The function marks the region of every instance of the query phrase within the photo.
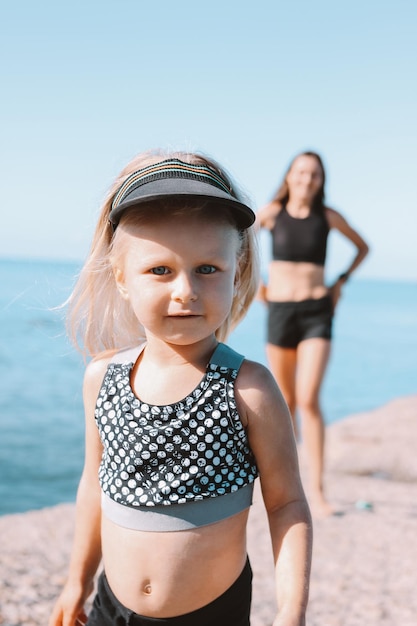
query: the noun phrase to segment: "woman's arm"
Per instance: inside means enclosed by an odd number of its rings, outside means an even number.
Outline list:
[[[304,626],[308,597],[312,544],[312,524],[309,510],[300,479],[296,446],[290,414],[281,394],[269,370],[258,364],[245,361],[237,378],[237,396],[241,415],[246,417],[249,441],[256,458],[260,476],[263,497],[268,517],[275,564],[278,612],[273,626]]]
[[[258,231],[262,228],[269,230],[273,229],[276,217],[282,208],[280,204],[275,202],[271,202],[260,209],[256,215],[255,227]],[[259,285],[258,291],[255,299],[266,304],[267,302],[267,285],[261,278]]]
[[[265,228],[269,230],[273,229],[276,217],[282,208],[281,204],[275,202],[271,202],[261,208],[256,214],[255,227],[258,229]]]
[[[326,216],[328,220],[329,227],[337,230],[356,246],[357,252],[349,267],[346,270],[341,276],[340,279],[346,281],[351,273],[360,265],[369,252],[369,247],[365,241],[356,230],[352,228],[344,217],[336,211],[328,208],[326,211]]]
[[[369,246],[356,230],[352,228],[343,216],[333,209],[327,208],[326,211],[326,215],[330,228],[333,228],[337,230],[351,242],[353,243],[357,250],[356,254],[348,268],[337,279],[331,289],[334,307],[341,296],[341,289],[344,283],[346,283],[352,273],[363,261],[369,252]]]
[[[57,601],[49,621],[49,626],[77,626],[86,622],[84,607],[85,602],[93,590],[94,576],[101,561],[101,501],[100,486],[98,480],[98,470],[101,459],[102,447],[94,417],[94,410],[99,389],[102,382],[107,363],[102,360],[90,363],[86,371],[83,390],[85,413],[85,462],[77,493],[75,530],[71,557],[67,581],[61,594]]]

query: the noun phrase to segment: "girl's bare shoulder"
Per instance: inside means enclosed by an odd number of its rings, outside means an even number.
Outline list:
[[[294,486],[293,479],[297,465],[295,441],[291,417],[285,401],[270,371],[262,364],[245,360],[237,377],[238,389],[236,396],[239,411],[239,415],[246,430],[251,448],[255,456],[261,478],[263,493],[267,495],[266,504],[271,507],[282,504],[283,500],[287,498],[289,485]]]
[[[101,383],[109,365],[112,363],[119,363],[119,364],[135,362],[142,348],[143,345],[120,351],[116,349],[107,350],[93,357],[86,367],[84,379],[85,384],[95,387],[100,383]]]
[[[269,369],[261,363],[254,361],[245,359],[241,367],[236,383],[236,390],[249,411],[258,414],[266,415],[271,409],[275,412],[277,410],[286,412],[286,405],[279,388]]]
[[[102,382],[108,367],[112,360],[112,357],[116,352],[108,350],[93,357],[86,367],[84,375],[84,393],[89,392],[95,393],[99,388]]]

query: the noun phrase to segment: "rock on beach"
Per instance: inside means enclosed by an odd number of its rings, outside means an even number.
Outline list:
[[[417,626],[417,395],[395,400],[369,413],[357,414],[327,427],[325,484],[329,498],[339,514],[314,521],[313,564],[307,622],[311,626]],[[46,626],[52,606],[65,580],[69,561],[74,521],[74,503],[68,503],[45,509],[0,517],[0,625],[5,626]],[[259,488],[257,484],[248,527],[248,549],[254,574],[252,617],[251,626],[271,626],[276,609],[272,555],[267,523]],[[300,464],[308,495],[308,474],[300,446]]]

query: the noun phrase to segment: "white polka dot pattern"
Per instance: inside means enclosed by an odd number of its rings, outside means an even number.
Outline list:
[[[103,492],[115,501],[132,507],[178,504],[233,492],[254,481],[258,473],[253,455],[249,447],[247,437],[237,411],[234,395],[234,382],[238,371],[210,363],[198,387],[182,401],[173,405],[155,406],[141,402],[134,394],[130,385],[130,375],[133,364],[113,364],[109,365],[96,405],[95,417],[104,449],[99,472],[100,482]]]

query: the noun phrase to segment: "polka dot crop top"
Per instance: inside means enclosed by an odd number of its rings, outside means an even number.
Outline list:
[[[95,417],[103,446],[103,453],[99,471],[99,479],[102,490],[102,508],[104,515],[117,524],[139,530],[165,531],[180,530],[210,524],[235,514],[249,507],[252,501],[253,483],[258,474],[257,466],[237,410],[234,394],[234,384],[244,358],[223,343],[218,345],[198,386],[184,399],[171,405],[159,406],[146,404],[136,397],[130,385],[130,375],[135,362],[109,363],[96,404]]]

